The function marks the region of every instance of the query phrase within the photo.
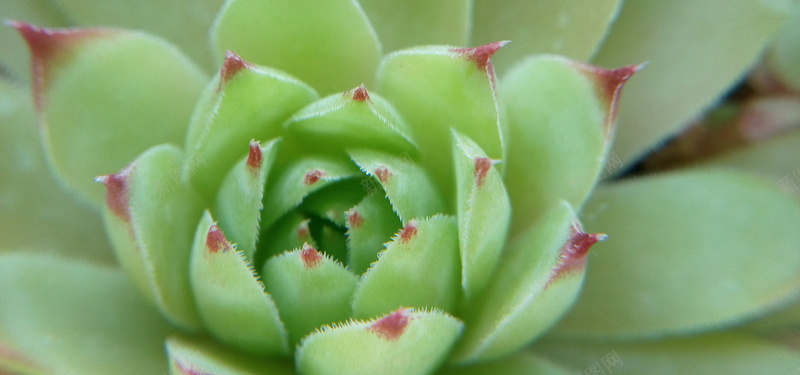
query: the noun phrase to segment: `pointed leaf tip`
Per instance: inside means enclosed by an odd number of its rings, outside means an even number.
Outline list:
[[[417,235],[418,231],[417,222],[414,220],[410,220],[403,228],[400,234],[400,243],[406,243]]]
[[[369,327],[368,326],[367,330],[388,341],[396,341],[402,336],[409,322],[409,315],[412,310],[403,308],[402,307],[397,310],[382,318]]]
[[[209,229],[206,239],[206,247],[209,253],[217,253],[221,250],[224,254],[225,253],[232,250],[232,245],[225,236],[222,230],[214,222]]]
[[[491,167],[500,162],[486,157],[476,157],[475,160],[474,176],[478,187],[482,186],[487,175]]]
[[[470,48],[455,48],[450,50],[472,61],[474,61],[479,69],[486,71],[491,63],[491,57],[502,47],[511,42],[509,41],[499,41],[476,47]]]
[[[29,46],[32,57],[32,65],[35,102],[36,109],[40,112],[44,110],[44,91],[48,82],[47,71],[48,64],[70,48],[76,43],[87,37],[99,36],[101,29],[51,29],[39,27],[28,23],[16,21],[6,21],[7,24],[17,30]]]
[[[617,106],[623,86],[634,74],[646,66],[647,63],[632,65],[616,69],[607,69],[587,64],[577,63],[582,70],[586,71],[597,84],[601,96],[610,107],[605,125],[606,125],[606,135],[608,135],[611,127],[616,120],[617,110]]]
[[[128,192],[129,188],[129,179],[133,166],[130,165],[117,174],[113,174],[96,177],[95,181],[103,184],[106,188],[106,203],[109,209],[117,216],[125,222],[130,223],[129,200]]]
[[[224,62],[220,72],[220,79],[219,86],[217,90],[218,92],[239,72],[244,69],[248,69],[252,67],[252,65],[230,50],[227,49]]]
[[[312,169],[307,172],[304,177],[303,184],[305,185],[309,185],[309,186],[314,184],[326,175],[326,173],[325,172],[318,169]]]
[[[258,176],[262,165],[263,157],[263,153],[261,149],[259,141],[251,140],[250,143],[248,158],[246,163],[248,168],[253,175]]]
[[[586,257],[590,248],[599,241],[604,241],[608,236],[601,233],[584,233],[579,223],[575,222],[570,229],[570,237],[561,249],[559,260],[552,273],[551,282],[570,272],[581,270],[585,267]]]
[[[307,243],[304,243],[301,253],[301,258],[306,268],[313,268],[317,267],[324,256]]]
[[[353,209],[349,211],[346,214],[350,228],[359,228],[364,221],[363,217],[357,210]]]
[[[359,87],[346,91],[344,94],[345,97],[351,97],[354,101],[365,102],[370,100],[369,94],[363,82]]]
[[[378,177],[381,182],[385,184],[394,175],[385,167],[381,167],[375,170],[374,175]]]

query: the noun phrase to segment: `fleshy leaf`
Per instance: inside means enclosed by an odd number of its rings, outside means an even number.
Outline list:
[[[363,274],[373,262],[377,261],[378,254],[390,239],[402,226],[401,222],[393,211],[391,206],[384,196],[378,193],[380,189],[376,187],[374,191],[370,190],[362,201],[346,213],[347,223],[348,267],[357,275]],[[365,179],[368,183],[374,181]]]
[[[587,61],[604,38],[608,27],[614,21],[623,2],[619,0],[595,0],[589,4],[581,0],[537,1],[513,0],[476,0],[474,6],[473,43],[488,43],[498,40],[509,39],[514,42],[495,60],[499,71],[505,71],[524,56],[536,54],[556,54],[580,61]]]
[[[563,375],[574,374],[576,371],[570,371],[568,367],[564,368],[556,365],[538,355],[534,355],[528,351],[524,351],[509,357],[493,362],[457,367],[447,367],[436,373],[439,375],[484,375],[488,374],[501,375]]]
[[[436,311],[415,310],[401,308],[376,320],[366,321],[351,321],[341,325],[327,326],[305,338],[302,342],[296,354],[297,369],[300,373],[312,375],[321,374],[398,374],[403,375],[432,373],[441,363],[460,334],[463,324],[452,316]]]
[[[40,132],[52,167],[69,186],[98,205],[102,203],[103,189],[92,182],[93,177],[119,170],[150,146],[164,142],[181,143],[195,102],[201,93],[206,77],[194,64],[165,41],[142,33],[107,29],[42,29],[25,23],[12,23],[14,27],[25,37],[32,51],[36,108],[39,113]]]
[[[350,0],[319,0],[296,2],[288,2],[280,0],[228,0],[215,21],[211,34],[214,51],[221,56],[227,50],[235,51],[248,61],[277,68],[296,76],[316,89],[323,95],[339,92],[363,82],[370,86],[381,55],[379,42],[373,29],[357,2]],[[335,67],[335,74],[331,74],[331,67]]]
[[[0,255],[0,327],[4,337],[23,355],[48,369],[48,373],[100,375],[107,374],[160,374],[166,371],[166,360],[161,344],[171,329],[161,318],[158,312],[147,303],[126,280],[123,274],[116,269],[63,258],[25,253]]]
[[[358,169],[350,162],[333,159],[313,157],[307,157],[296,160],[278,172],[278,178],[272,179],[268,185],[265,195],[261,221],[262,228],[268,228],[291,209],[300,204],[306,196],[334,182],[359,175]]]
[[[157,0],[139,0],[135,1],[119,0],[51,0],[51,7],[63,11],[69,20],[81,26],[103,25],[129,29],[137,29],[166,38],[208,71],[212,71],[212,61],[209,57],[208,47],[206,35],[216,13],[225,0],[200,0],[165,2]]]
[[[345,149],[360,148],[375,149],[390,153],[399,154],[406,152],[417,153],[416,144],[409,138],[410,130],[390,104],[376,94],[367,92],[366,86],[362,85],[342,94],[335,94],[318,101],[296,113],[285,125],[288,140],[294,142],[298,148],[305,151],[335,153],[342,153]]]
[[[244,254],[231,244],[206,211],[198,224],[191,257],[190,272],[192,285],[199,313],[208,331],[222,342],[249,353],[261,355],[288,355],[287,335],[275,304]]]
[[[791,14],[771,46],[766,57],[766,62],[770,69],[779,79],[781,83],[787,85],[796,92],[800,92],[800,3],[794,2]]]
[[[609,244],[598,247],[588,272],[586,286],[576,306],[555,329],[557,337],[616,338],[652,337],[705,331],[731,325],[770,311],[794,297],[800,290],[800,253],[797,248],[800,238],[800,203],[795,197],[782,194],[775,186],[747,174],[710,170],[687,171],[614,184],[597,191],[584,211],[584,222],[588,228],[602,228],[614,238]]]
[[[274,257],[267,261],[262,274],[267,290],[273,297],[288,331],[290,347],[296,345],[301,338],[323,325],[344,322],[351,314],[350,300],[359,278],[344,268],[341,264],[306,243],[302,248]]]
[[[243,60],[235,54],[229,51],[219,74],[208,84],[192,116],[186,139],[186,158],[197,162],[185,166],[183,172],[184,178],[189,178],[209,202],[214,198],[222,179],[239,159],[248,154],[241,147],[252,139],[267,142],[283,135],[282,123],[293,113],[317,98],[317,94],[305,84],[281,71],[255,65]]]
[[[374,26],[382,43],[383,49],[386,53],[405,48],[423,45],[463,45],[468,42],[471,20],[473,14],[471,0],[442,0],[433,2],[425,0],[402,1],[384,0],[358,0]]]
[[[109,264],[115,262],[104,231],[101,217],[96,209],[78,201],[50,174],[38,138],[29,90],[16,87],[0,77],[0,121],[1,127],[0,146],[5,156],[0,159],[0,221],[2,225],[2,240],[0,252],[21,250],[53,252]]]
[[[222,183],[214,208],[215,217],[218,218],[220,227],[226,232],[228,237],[237,244],[237,249],[241,251],[251,260],[254,252],[259,232],[259,223],[264,187],[277,150],[276,142],[271,142],[262,147],[259,142],[251,141],[249,154],[246,158],[237,163]]]
[[[495,76],[490,57],[506,43],[499,42],[473,48],[455,48],[443,46],[422,47],[393,53],[384,58],[378,72],[378,89],[398,110],[411,128],[413,139],[418,142],[423,156],[419,163],[434,176],[437,184],[445,196],[450,196],[454,190],[454,179],[452,151],[442,145],[450,144],[451,127],[475,140],[491,159],[503,159],[503,138],[494,87]],[[446,206],[455,208],[455,201],[449,201]]]
[[[608,173],[616,160],[615,155],[605,156],[613,129],[615,107],[622,85],[639,67],[628,67],[615,70],[606,70],[551,56],[527,58],[505,77],[500,88],[507,109],[509,134],[507,138],[506,185],[514,208],[511,233],[512,237],[528,227],[545,210],[564,199],[574,207],[580,207],[594,185],[599,173]]]
[[[486,285],[498,261],[506,242],[511,214],[509,198],[499,172],[492,166],[498,162],[488,158],[482,150],[470,139],[454,132],[455,145],[453,149],[456,168],[457,188],[457,203],[460,257],[462,268],[461,284],[468,299],[479,293]]]
[[[664,2],[654,2],[646,0],[627,0],[624,5],[605,42],[592,63],[603,66],[619,66],[649,62],[646,71],[630,84],[620,105],[619,130],[614,146],[614,151],[623,163],[628,164],[667,137],[677,132],[733,85],[758,58],[765,45],[785,20],[785,2],[776,1],[726,0],[683,0]]]
[[[294,375],[295,373],[291,362],[270,358],[271,359],[249,357],[240,352],[236,352],[218,344],[200,339],[192,339],[179,336],[171,336],[165,343],[167,353],[169,357],[170,375],[258,375],[262,374],[279,375]]]
[[[437,308],[452,312],[460,296],[459,280],[458,241],[457,223],[453,217],[436,216],[431,218],[410,220],[378,256],[378,261],[363,275],[353,299],[353,317],[364,319],[388,313],[402,306]]]
[[[104,214],[107,231],[119,263],[138,288],[155,302],[170,321],[186,329],[196,329],[199,323],[190,289],[188,268],[195,223],[201,214],[197,196],[184,184],[174,182],[175,175],[171,174],[181,163],[182,152],[176,147],[171,145],[160,145],[149,149],[119,173],[98,177],[97,181],[106,185],[106,203]]]
[[[445,212],[443,200],[433,184],[431,176],[406,153],[394,156],[380,152],[363,150],[353,150],[348,153],[365,174],[375,179],[362,180],[363,186],[367,193],[380,193],[382,187],[397,214],[403,222],[416,218],[434,215]]]
[[[548,340],[536,345],[533,351],[543,354],[557,362],[581,368],[585,374],[603,373],[610,374],[683,374],[690,375],[723,374],[792,374],[799,369],[798,352],[773,343],[739,334],[724,333],[720,334],[670,339],[661,341],[607,342],[585,342]]]
[[[53,7],[50,0],[5,0],[0,3],[0,14],[4,20],[13,20],[51,27],[61,27],[68,26],[69,22],[61,10]],[[22,52],[26,50],[26,44],[23,38],[11,28],[0,25],[0,46],[3,46],[4,53],[0,54],[0,69],[16,80],[30,84],[31,71],[30,55]],[[31,98],[27,95],[26,99]]]
[[[605,238],[604,235],[583,233],[572,209],[565,201],[543,215],[540,221],[530,226],[529,230],[511,242],[499,264],[491,281],[482,295],[461,310],[467,328],[453,355],[453,361],[460,364],[499,358],[520,349],[542,334],[566,313],[577,297],[583,282],[587,252],[594,243]]]

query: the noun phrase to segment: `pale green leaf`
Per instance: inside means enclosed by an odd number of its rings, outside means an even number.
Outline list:
[[[214,205],[214,215],[219,221],[219,226],[227,233],[227,237],[233,242],[237,244],[237,249],[241,251],[252,261],[259,233],[259,223],[263,194],[267,177],[277,153],[277,146],[275,141],[268,143],[262,147],[257,141],[251,141],[249,154],[234,166],[223,182]]]
[[[281,0],[228,0],[223,7],[212,28],[211,37],[214,51],[220,59],[226,50],[230,50],[255,63],[278,68],[298,77],[325,95],[346,90],[362,83],[371,84],[381,55],[380,46],[377,36],[358,3],[352,0],[318,0],[289,2]]]
[[[513,41],[494,62],[498,71],[504,71],[525,56],[536,54],[556,54],[580,61],[587,61],[605,37],[607,29],[615,19],[623,1],[619,0],[568,0],[546,1],[504,0],[475,0],[474,8],[473,43],[482,44],[503,40]]]
[[[201,374],[208,375],[259,375],[263,374],[278,375],[294,375],[295,373],[291,362],[273,358],[267,359],[247,356],[211,341],[201,339],[178,336],[173,336],[167,339],[165,346],[169,358],[170,374],[175,375]]]
[[[365,321],[351,321],[345,324],[327,327],[305,338],[302,342],[296,354],[297,369],[301,373],[310,375],[323,374],[349,374],[354,375],[393,374],[404,375],[432,373],[442,362],[461,332],[463,324],[455,318],[442,312],[407,309],[399,309],[377,320]]]
[[[576,372],[568,370],[570,367],[560,367],[545,359],[538,355],[534,355],[528,351],[524,351],[505,358],[492,362],[456,367],[446,367],[435,374],[441,375],[518,375],[522,374],[529,375],[564,375],[573,374]]]
[[[351,316],[352,311],[350,302],[358,280],[357,276],[345,269],[343,265],[324,253],[324,249],[317,250],[307,244],[300,248],[269,259],[263,269],[262,276],[267,291],[273,296],[289,335],[289,346],[294,346],[305,336],[323,325],[344,322]]]
[[[198,224],[191,256],[190,273],[192,289],[200,316],[209,332],[221,341],[246,352],[258,355],[285,355],[289,353],[286,331],[272,298],[266,291],[263,284],[244,254],[233,246],[213,221],[207,210]]]
[[[95,176],[112,173],[121,169],[142,152],[153,145],[168,142],[181,144],[194,104],[201,92],[207,78],[193,63],[167,42],[144,33],[105,29],[44,30],[25,24],[14,24],[31,45],[37,75],[34,80],[35,100],[39,117],[41,135],[53,169],[73,188],[99,206],[102,202],[103,188],[91,181]]]
[[[386,53],[405,48],[423,45],[442,44],[463,46],[468,42],[473,13],[472,0],[441,0],[437,1],[419,0],[406,1],[386,0],[360,0],[359,2],[375,28]]]
[[[155,310],[127,282],[123,274],[115,269],[69,259],[42,255],[16,253],[0,256],[0,323],[0,330],[19,353],[42,365],[49,373],[71,375],[142,374],[163,374],[166,370],[166,360],[162,344],[171,329]]]
[[[735,324],[768,312],[788,302],[800,292],[800,231],[800,202],[793,196],[786,195],[769,182],[739,173],[709,170],[674,173],[613,184],[598,190],[584,210],[584,222],[589,229],[606,231],[612,239],[593,250],[584,291],[576,306],[554,330],[559,337],[614,338],[654,337],[705,331]]]
[[[5,0],[0,3],[0,17],[4,20],[12,20],[30,23],[48,27],[60,27],[69,26],[69,21],[60,9],[53,6],[51,0]],[[27,46],[23,38],[13,28],[0,26],[0,45],[4,49],[0,57],[0,72],[7,73],[18,81],[30,84],[31,80],[31,61],[30,56],[27,52]]]
[[[784,2],[769,0],[681,0],[669,1],[627,0],[593,63],[601,66],[614,67],[648,62],[647,68],[629,86],[620,104],[619,131],[613,150],[626,165],[656,146],[665,138],[679,132],[686,124],[714,102],[740,79],[759,57],[764,47],[786,18]]]
[[[492,166],[497,162],[488,158],[484,152],[470,139],[461,135],[454,131],[455,144],[453,148],[456,169],[457,187],[457,212],[460,256],[462,268],[461,284],[467,299],[473,297],[482,291],[494,271],[506,242],[511,216],[511,209],[508,195],[499,172]]]
[[[460,272],[460,264],[458,258],[458,233],[456,220],[452,217],[436,216],[431,218],[410,220],[378,256],[378,261],[363,275],[353,298],[353,316],[362,319],[382,315],[401,307],[431,308],[435,307],[447,311],[453,311],[461,295],[459,286]]]
[[[347,224],[348,266],[356,275],[361,275],[368,269],[370,265],[378,259],[378,254],[395,233],[402,227],[401,221],[393,211],[391,205],[383,195],[380,187],[367,185],[367,196],[359,203],[346,213],[347,217]],[[367,184],[373,183],[378,185],[369,177],[361,181]]]
[[[778,34],[767,54],[766,61],[771,70],[780,80],[780,82],[788,86],[795,91],[800,91],[800,3],[794,1],[791,14]]]

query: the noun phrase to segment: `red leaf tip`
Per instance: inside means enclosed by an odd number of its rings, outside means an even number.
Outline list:
[[[350,228],[357,228],[363,223],[364,219],[362,215],[357,211],[354,208],[346,213]]]
[[[482,186],[489,171],[491,167],[500,162],[489,158],[483,157],[478,157],[474,159],[475,164],[474,171],[474,177],[476,181],[478,187]]]
[[[590,248],[599,241],[604,241],[608,236],[601,233],[584,233],[579,223],[575,222],[570,228],[570,237],[561,248],[560,257],[551,277],[551,281],[556,279],[567,273],[577,270],[582,270],[585,266],[586,256]]]
[[[319,265],[319,261],[320,262],[324,256],[307,243],[304,243],[303,247],[300,253],[300,257],[306,268],[314,268]]]
[[[360,86],[355,88],[351,90],[346,91],[344,94],[345,97],[349,97],[356,101],[361,102],[365,102],[370,100],[369,94],[363,82]]]
[[[472,48],[457,48],[450,50],[476,63],[477,67],[482,70],[487,71],[491,63],[491,57],[501,48],[511,41],[499,41]]]
[[[234,77],[239,72],[244,69],[248,69],[252,67],[252,64],[243,60],[240,56],[229,50],[227,50],[224,62],[220,72],[220,81],[218,91]]]
[[[306,185],[312,185],[319,181],[319,179],[320,179],[325,176],[325,172],[318,169],[310,169],[305,175],[303,180],[303,184]]]
[[[212,224],[209,230],[207,235],[206,244],[207,250],[211,253],[216,253],[220,251],[220,250],[224,253],[228,251],[232,250],[232,246],[225,236],[223,232],[216,224]]]
[[[125,222],[130,222],[129,199],[128,193],[129,189],[129,179],[133,166],[132,164],[116,174],[112,174],[96,177],[95,181],[103,184],[106,188],[106,204],[110,211]]]
[[[633,74],[642,69],[648,63],[628,66],[616,69],[607,69],[591,65],[579,63],[575,63],[580,68],[589,73],[598,86],[599,93],[609,106],[609,112],[606,121],[606,135],[609,136],[611,127],[616,120],[617,106],[622,89],[627,80],[633,76]]]
[[[403,228],[400,233],[400,243],[406,243],[418,234],[418,230],[417,224],[415,220],[410,220]]]
[[[249,153],[248,158],[246,164],[248,168],[253,174],[257,176],[260,170],[262,165],[263,155],[259,142],[251,139],[249,147]]]
[[[410,319],[409,315],[414,310],[401,308],[382,318],[367,328],[367,330],[388,341],[396,341],[401,337],[408,325]]]
[[[299,225],[297,229],[297,235],[298,239],[307,239],[310,234],[309,223],[310,221],[311,220],[307,219],[302,221]]]
[[[374,173],[379,179],[382,183],[387,183],[388,181],[393,175],[386,167],[378,167],[380,168],[376,169]]]

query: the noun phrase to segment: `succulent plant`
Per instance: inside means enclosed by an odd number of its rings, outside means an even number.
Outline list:
[[[0,94],[5,148],[14,156],[2,161],[4,241],[0,251],[0,371],[15,373],[331,374],[522,373],[680,373],[796,371],[798,350],[788,346],[800,326],[800,201],[783,179],[800,178],[797,32],[798,2],[695,0],[664,2],[601,0],[590,4],[578,1],[358,1],[212,0],[173,3],[85,0],[33,1],[13,0],[0,5],[0,16],[14,20],[2,34]],[[747,104],[719,99],[759,61],[764,61],[751,77]],[[733,152],[697,156],[712,140]],[[665,146],[660,145],[695,120],[700,124]],[[676,171],[658,171],[677,155],[683,156]],[[27,77],[25,43],[30,51],[32,75]],[[662,150],[639,162],[651,147]],[[718,101],[710,116],[696,119]]]

